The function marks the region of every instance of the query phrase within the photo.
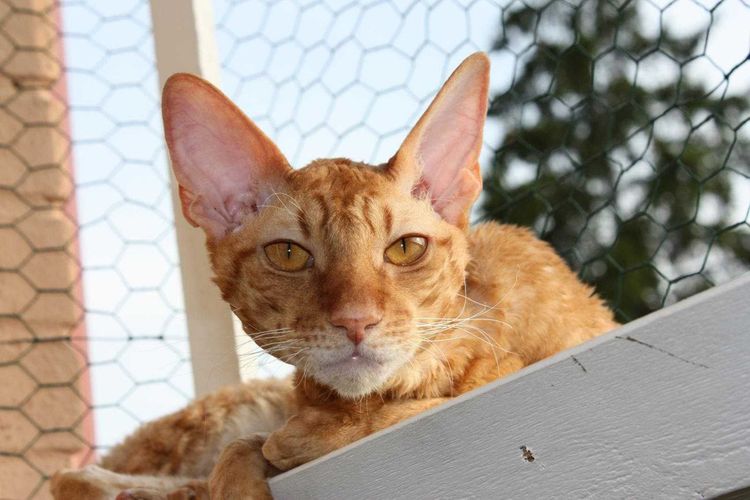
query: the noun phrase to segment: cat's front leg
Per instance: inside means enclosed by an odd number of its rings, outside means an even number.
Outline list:
[[[222,452],[210,475],[208,483],[210,498],[226,500],[272,500],[266,479],[279,472],[262,456],[261,448],[266,438],[266,434],[257,434],[246,438],[237,439],[229,444]]]
[[[313,460],[373,433],[442,403],[449,398],[434,398],[418,400],[400,400],[383,403],[371,411],[363,411],[358,407],[358,403],[353,403],[350,411],[339,408],[330,410],[319,407],[310,407],[304,408],[281,428],[270,435],[263,446],[263,454],[268,461],[280,470],[288,470]]]
[[[179,500],[186,499],[199,500],[208,498],[208,492],[204,487],[206,481],[172,476],[160,476],[132,475],[117,473],[95,465],[89,465],[81,469],[68,469],[57,472],[51,479],[51,492],[54,499],[61,500],[79,499],[94,500]]]

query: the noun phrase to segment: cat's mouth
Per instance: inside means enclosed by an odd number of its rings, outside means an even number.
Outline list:
[[[334,389],[341,395],[345,397],[358,397],[376,390],[386,381],[394,369],[393,360],[385,359],[369,349],[352,347],[344,352],[340,351],[336,353],[329,352],[320,359],[311,373],[317,380]]]
[[[324,368],[332,368],[337,367],[354,369],[371,368],[378,366],[382,366],[383,362],[368,354],[361,352],[356,346],[351,353],[340,358],[340,359],[325,363],[321,366]]]

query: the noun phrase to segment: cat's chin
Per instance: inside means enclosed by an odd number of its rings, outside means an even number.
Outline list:
[[[319,365],[311,374],[319,382],[333,389],[343,398],[354,399],[365,396],[381,388],[398,367],[391,361],[381,361],[371,357],[361,356],[347,356],[340,360]]]

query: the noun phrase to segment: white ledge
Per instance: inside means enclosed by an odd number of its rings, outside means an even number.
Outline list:
[[[543,361],[308,464],[271,479],[274,499],[383,499],[604,497],[609,498],[707,498],[750,486],[750,286],[750,273],[636,321],[601,337]]]

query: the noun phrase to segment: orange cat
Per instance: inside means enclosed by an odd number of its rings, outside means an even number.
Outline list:
[[[165,131],[185,217],[205,231],[216,283],[254,341],[276,357],[298,367],[293,381],[255,381],[226,389],[199,400],[183,410],[146,425],[114,450],[98,466],[58,474],[52,484],[56,498],[208,498],[268,498],[265,478],[279,470],[290,469],[615,327],[613,316],[587,285],[582,284],[550,247],[523,228],[487,223],[469,229],[468,214],[482,187],[478,161],[487,102],[489,64],[485,54],[473,54],[457,68],[390,162],[376,167],[341,158],[315,161],[303,169],[293,170],[276,146],[219,91],[195,76],[178,74],[168,80],[162,97]]]

